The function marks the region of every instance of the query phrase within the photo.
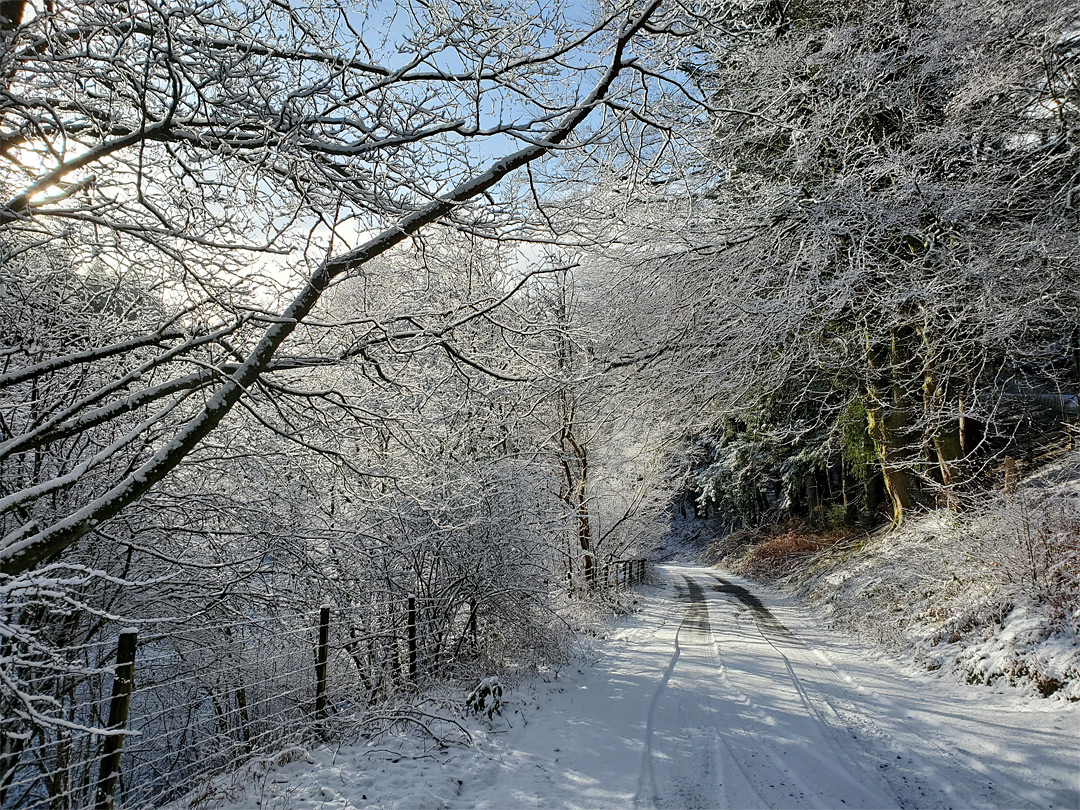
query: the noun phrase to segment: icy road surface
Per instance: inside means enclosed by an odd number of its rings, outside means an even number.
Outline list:
[[[1025,697],[1009,690],[965,686],[923,674],[902,672],[900,665],[823,628],[791,602],[740,579],[701,567],[663,566],[667,585],[643,598],[644,610],[622,622],[597,663],[539,687],[538,701],[507,715],[513,727],[479,740],[475,748],[418,760],[368,759],[359,748],[314,753],[314,764],[294,763],[272,773],[261,789],[263,809],[281,803],[295,810],[376,807],[468,810],[526,808],[640,808],[1080,808],[1080,706]],[[237,807],[256,807],[253,795]]]

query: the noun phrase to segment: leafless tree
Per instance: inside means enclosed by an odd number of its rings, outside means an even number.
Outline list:
[[[7,421],[0,453],[4,460],[2,571],[16,575],[54,557],[149,492],[194,452],[248,394],[289,395],[289,373],[388,350],[407,342],[446,348],[456,330],[498,307],[515,293],[441,313],[420,309],[372,318],[356,312],[352,343],[325,354],[289,350],[302,323],[319,332],[319,301],[328,289],[344,282],[363,284],[376,259],[431,227],[447,227],[499,239],[512,231],[523,207],[512,196],[498,202],[491,195],[499,181],[541,158],[603,143],[628,120],[638,124],[652,77],[631,54],[631,42],[644,30],[659,31],[658,4],[607,7],[582,24],[563,8],[481,2],[390,9],[376,4],[292,9],[287,4],[160,6],[63,2],[40,8],[4,3],[0,65],[0,155],[8,168],[0,181],[0,235],[5,272],[33,278],[49,255],[62,255],[77,279],[94,269],[113,287],[133,284],[159,302],[160,312],[120,318],[117,330],[74,330],[48,344],[8,338],[1,378],[6,418],[36,408],[34,416]],[[82,440],[95,450],[56,467],[41,461]],[[597,122],[586,135],[575,135],[591,114]]]

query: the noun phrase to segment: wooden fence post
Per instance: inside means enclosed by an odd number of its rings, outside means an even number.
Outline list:
[[[109,709],[108,730],[121,733],[126,727],[134,683],[134,667],[137,638],[137,629],[125,628],[120,633],[117,644],[112,696]],[[124,735],[120,733],[105,735],[98,779],[95,806],[96,810],[113,810],[116,787],[120,772],[120,758]]]
[[[407,604],[407,633],[408,667],[410,680],[416,683],[418,674],[417,659],[417,623],[416,596],[413,594],[409,594]]]
[[[316,665],[315,669],[316,681],[315,718],[318,723],[324,722],[327,717],[327,700],[326,695],[329,640],[330,606],[324,604],[320,609],[318,643],[316,654]]]

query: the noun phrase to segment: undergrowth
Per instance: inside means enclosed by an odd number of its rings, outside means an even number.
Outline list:
[[[734,573],[766,581],[773,581],[804,568],[821,552],[839,545],[846,545],[859,533],[841,528],[815,531],[798,519],[781,524],[734,533],[712,544],[706,552],[705,562],[720,565]]]

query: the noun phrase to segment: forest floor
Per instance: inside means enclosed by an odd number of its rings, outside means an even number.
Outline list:
[[[338,810],[367,808],[475,810],[525,808],[877,808],[1080,807],[1080,703],[1040,698],[1006,686],[970,686],[928,673],[824,625],[816,610],[807,611],[801,601],[719,570],[698,565],[672,564],[657,568],[662,582],[642,592],[637,613],[617,619],[589,661],[506,692],[502,713],[489,720],[469,717],[473,746],[425,750],[420,740],[401,739],[393,752],[359,744],[311,749],[296,760],[267,769],[231,799],[201,804],[221,810]]]

